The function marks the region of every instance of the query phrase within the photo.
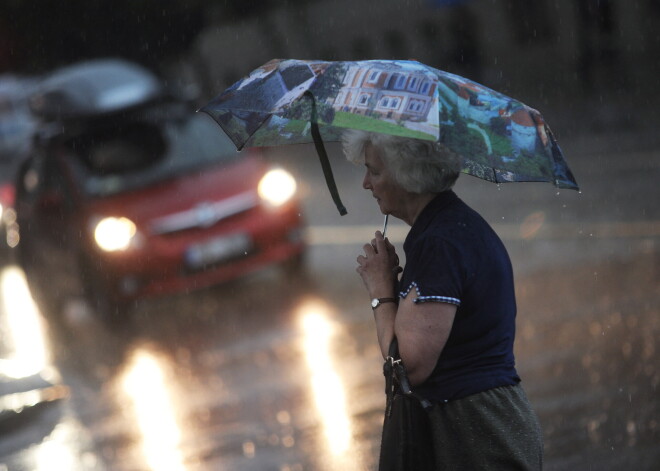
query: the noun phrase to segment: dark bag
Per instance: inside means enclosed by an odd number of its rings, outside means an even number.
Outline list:
[[[419,471],[434,470],[435,466],[430,421],[427,410],[432,406],[430,402],[412,392],[404,367],[399,356],[397,341],[394,337],[389,349],[389,355],[383,367],[386,383],[386,408],[381,445],[379,464],[379,471]]]

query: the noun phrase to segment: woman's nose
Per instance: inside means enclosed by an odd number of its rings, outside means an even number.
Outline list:
[[[368,174],[365,173],[365,176],[364,176],[362,185],[364,189],[370,189],[371,187],[370,180],[369,182]]]

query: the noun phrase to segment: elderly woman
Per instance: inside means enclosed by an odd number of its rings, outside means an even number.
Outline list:
[[[429,410],[436,470],[540,469],[542,465],[542,439],[538,421],[525,395],[515,368],[513,351],[516,309],[512,269],[508,254],[502,242],[483,218],[459,199],[452,189],[460,171],[460,158],[441,144],[418,140],[352,130],[346,132],[343,139],[344,152],[350,161],[366,165],[363,189],[370,190],[382,213],[399,218],[411,226],[403,246],[406,262],[399,281],[398,255],[391,243],[379,231],[357,259],[357,268],[371,300],[379,345],[385,359],[393,337],[397,339],[400,355],[414,392],[434,404]],[[387,468],[381,453],[381,469]]]

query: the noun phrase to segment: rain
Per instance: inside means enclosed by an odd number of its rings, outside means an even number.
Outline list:
[[[362,187],[363,171],[346,161],[336,141],[325,145],[347,216],[337,215],[313,144],[237,149],[215,121],[196,111],[248,73],[276,58],[326,61],[413,60],[476,81],[541,111],[581,190],[560,189],[547,182],[493,183],[461,174],[454,191],[489,222],[504,243],[513,263],[517,302],[515,364],[543,430],[545,470],[653,470],[660,461],[659,346],[660,332],[660,165],[658,161],[660,8],[653,0],[381,0],[294,0],[261,2],[125,1],[19,2],[0,0],[0,470],[308,471],[377,469],[385,399],[381,359],[369,301],[354,267],[362,248],[384,224],[376,203]],[[53,76],[69,67],[106,61],[118,70],[68,88],[70,102],[54,101]],[[409,226],[390,217],[386,233],[400,254]],[[111,108],[119,99],[128,104],[118,112]],[[49,155],[51,143],[67,145]],[[95,99],[80,98],[97,87]]]

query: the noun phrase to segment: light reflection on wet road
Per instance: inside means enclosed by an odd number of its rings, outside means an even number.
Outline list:
[[[2,361],[2,374],[9,377],[18,378],[26,377],[42,371],[48,363],[48,358],[41,318],[29,292],[23,272],[18,267],[12,266],[0,271],[0,301],[2,302],[7,335],[2,340],[4,346],[10,353]]]
[[[303,305],[300,309],[300,322],[303,332],[303,350],[308,368],[311,388],[317,412],[320,418],[328,451],[334,456],[342,455],[348,451],[351,439],[351,428],[346,406],[346,395],[345,388],[338,374],[331,348],[330,342],[338,330],[326,314],[327,308],[319,303]]]
[[[177,407],[171,396],[170,388],[177,383],[167,377],[172,375],[168,370],[169,362],[156,353],[144,348],[133,350],[121,378],[122,392],[126,397],[129,413],[139,432],[140,447],[146,463],[153,471],[182,471],[186,469],[180,449],[181,443],[181,433],[180,426],[177,422]]]
[[[0,435],[0,462],[10,471],[72,470],[240,471],[373,470],[378,452],[384,398],[380,358],[366,297],[352,267],[362,241],[352,235],[369,230],[350,218],[340,230],[347,240],[332,244],[317,240],[310,253],[310,278],[304,286],[285,282],[276,270],[221,287],[140,303],[133,321],[122,329],[111,330],[100,323],[79,303],[70,303],[61,322],[49,324],[43,340],[37,333],[41,327],[17,270],[3,271],[3,344],[13,332],[14,360],[28,361],[25,372],[52,360],[71,389],[70,398]],[[519,309],[517,359],[526,390],[541,419],[546,443],[546,470],[653,468],[659,461],[660,420],[657,397],[660,374],[656,362],[660,333],[657,213],[648,213],[649,221],[607,219],[607,206],[601,214],[592,210],[607,191],[578,198],[572,194],[549,204],[542,192],[548,188],[525,187],[526,200],[521,202],[515,190],[507,188],[492,199],[492,185],[482,192],[462,195],[496,225],[511,253],[516,272]],[[326,214],[314,214],[315,237],[324,237],[332,209]],[[636,186],[651,185],[653,173],[634,175]],[[380,216],[373,215],[373,231],[381,226]],[[390,233],[395,240],[400,229],[393,224]],[[463,188],[481,186],[472,179]],[[585,174],[577,162],[576,173]]]

